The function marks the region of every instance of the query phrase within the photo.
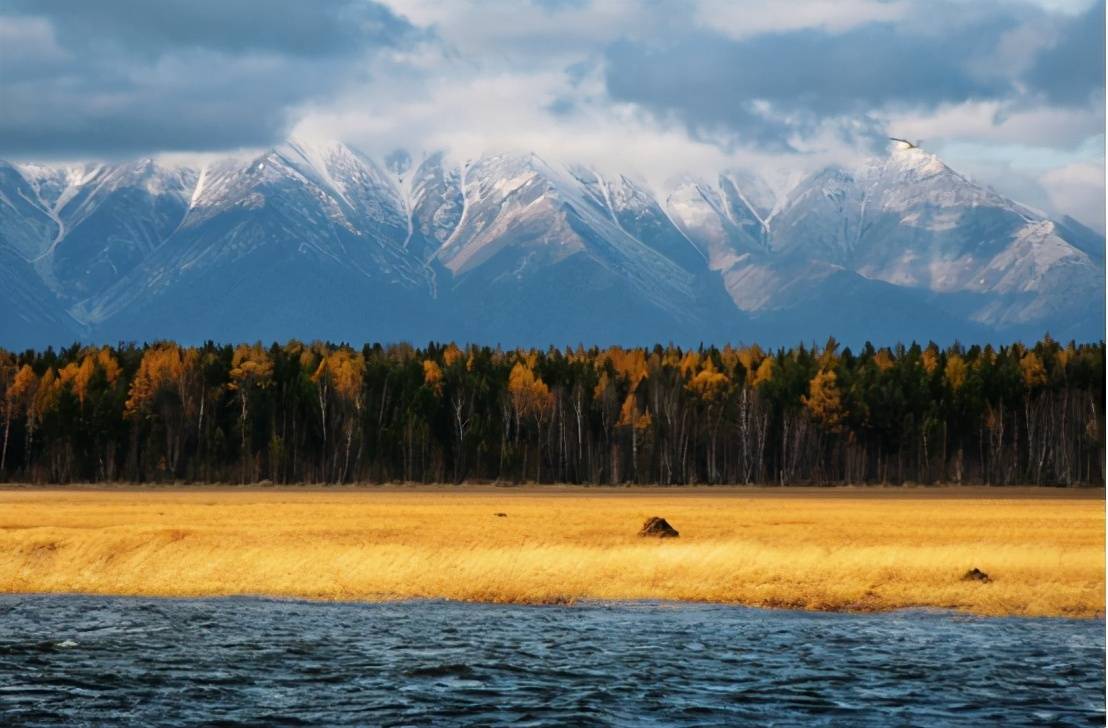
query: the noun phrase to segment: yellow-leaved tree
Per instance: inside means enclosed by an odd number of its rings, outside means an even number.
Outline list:
[[[35,422],[30,415],[39,384],[39,379],[30,365],[24,364],[16,374],[6,396],[10,404],[12,417],[23,415],[27,417],[25,461],[25,466],[30,463],[30,458]]]
[[[766,356],[760,363],[751,383],[754,387],[770,382],[773,378],[774,372],[774,358]]]
[[[644,432],[649,429],[653,421],[650,413],[640,408],[636,392],[631,390],[625,399],[620,412],[619,426],[629,428],[632,442],[632,466],[634,480],[638,479],[639,442]]]
[[[891,369],[895,364],[895,360],[888,348],[883,348],[878,351],[874,357],[874,363],[880,371],[885,372]]]
[[[445,366],[449,368],[462,359],[464,355],[462,351],[452,342],[444,348],[442,355],[442,359]]]
[[[147,422],[160,421],[164,434],[165,468],[172,473],[176,473],[191,423],[198,428],[203,396],[198,350],[183,349],[173,342],[163,342],[150,347],[145,351],[138,370],[133,378],[125,406],[125,416]]]
[[[938,369],[940,362],[940,353],[936,344],[930,343],[926,349],[922,352],[921,361],[923,367],[927,374],[931,375]]]
[[[433,391],[437,395],[441,395],[442,391],[444,375],[441,368],[438,363],[431,359],[423,360],[424,384]]]
[[[517,423],[523,418],[529,416],[533,417],[540,426],[542,419],[552,406],[553,400],[548,386],[531,369],[526,362],[517,362],[510,371],[508,388],[516,415]]]
[[[807,396],[803,397],[802,401],[813,417],[823,425],[827,430],[838,431],[841,427],[844,414],[835,370],[821,370],[809,381],[809,392]]]
[[[964,386],[967,376],[968,368],[963,357],[957,354],[951,354],[947,359],[947,361],[944,373],[948,385],[952,391],[957,392]]]
[[[227,385],[228,389],[233,392],[240,405],[240,451],[243,457],[243,466],[246,467],[247,443],[247,423],[249,411],[249,402],[251,394],[259,390],[267,389],[272,384],[273,364],[261,342],[253,345],[240,345],[234,349],[232,360],[232,367],[229,373],[230,380]],[[244,480],[248,475],[244,470],[243,474]]]
[[[553,407],[553,397],[548,387],[542,379],[533,372],[531,364],[527,361],[518,361],[511,370],[509,375],[508,390],[516,420],[516,445],[518,446],[520,430],[524,418],[530,417],[534,421],[538,434],[536,440],[537,451],[536,480],[541,480],[542,454],[542,429],[546,417]],[[527,463],[526,448],[524,448],[523,472],[527,473]]]
[[[68,363],[59,373],[59,378],[63,386],[68,386],[78,399],[81,406],[85,406],[94,377],[99,372],[103,372],[109,388],[114,386],[121,373],[121,369],[109,347],[103,347],[99,349],[86,349],[82,352],[80,360]]]
[[[731,387],[731,379],[725,374],[718,371],[712,360],[708,357],[703,368],[692,377],[687,388],[694,393],[704,402],[715,403],[726,397]]]
[[[329,478],[343,483],[349,475],[352,442],[359,425],[364,404],[363,382],[365,371],[365,361],[362,354],[346,348],[341,348],[324,355],[311,378],[317,387],[324,435],[325,448],[328,428],[344,443],[342,466],[338,466],[339,448],[333,446]]]
[[[706,357],[701,370],[694,375],[686,387],[696,395],[703,407],[708,425],[708,453],[707,462],[709,482],[718,482],[719,478],[718,455],[718,444],[720,423],[724,409],[724,402],[732,388],[731,379],[725,374],[718,371],[711,357]]]
[[[28,441],[28,450],[31,449],[32,439],[30,435],[43,421],[47,413],[56,406],[61,388],[59,379],[54,368],[50,367],[43,374],[34,390],[27,414],[27,424],[29,436]]]
[[[1020,365],[1021,375],[1025,386],[1028,390],[1032,390],[1044,385],[1047,381],[1047,377],[1045,367],[1042,361],[1034,351],[1025,353],[1020,359]]]
[[[630,427],[637,431],[645,430],[651,425],[652,421],[650,413],[641,409],[638,403],[638,398],[634,392],[629,392],[621,407],[618,425]]]
[[[20,406],[20,402],[15,389],[15,383],[20,371],[15,356],[6,351],[0,350],[0,405],[3,409],[4,433],[2,448],[0,448],[0,472],[3,472],[6,462],[6,456],[11,425]]]

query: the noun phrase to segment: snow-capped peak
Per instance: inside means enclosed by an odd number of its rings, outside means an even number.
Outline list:
[[[550,288],[540,299],[551,306],[601,289],[683,321],[699,290],[714,287],[751,315],[802,304],[835,305],[834,296],[863,291],[878,307],[890,291],[948,301],[953,317],[986,325],[1047,324],[1063,314],[1081,316],[1089,299],[1103,299],[1103,240],[1094,234],[1024,207],[958,173],[929,151],[903,147],[853,166],[829,167],[812,174],[778,174],[776,188],[746,170],[726,170],[715,176],[683,176],[657,189],[617,170],[549,162],[530,152],[498,151],[462,163],[439,153],[404,152],[378,159],[338,142],[296,138],[248,158],[210,159],[196,168],[148,159],[121,164],[9,165],[0,185],[0,243],[25,259],[64,305],[95,327],[126,309],[134,312],[186,278],[219,293],[215,280],[248,280],[263,259],[292,272],[305,268],[304,286],[346,275],[430,292],[430,301],[444,301],[464,289],[472,296]],[[292,273],[283,289],[295,288],[299,279]],[[234,268],[249,259],[254,267]]]
[[[918,147],[905,147],[901,145],[893,149],[887,159],[887,165],[903,174],[910,174],[920,177],[927,177],[952,171],[937,156]]]

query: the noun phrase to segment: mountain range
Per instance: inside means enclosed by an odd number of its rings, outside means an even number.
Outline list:
[[[8,348],[171,338],[182,342],[323,339],[352,342],[449,340],[525,345],[755,342],[771,345],[836,338],[851,345],[916,340],[983,342],[1022,338],[1101,339],[1105,328],[1105,238],[1071,218],[1053,219],[970,181],[921,148],[899,148],[852,168],[831,167],[803,178],[789,190],[777,193],[754,173],[733,169],[710,179],[683,176],[657,188],[629,175],[605,174],[585,165],[550,164],[532,153],[498,153],[455,164],[443,153],[375,159],[342,144],[292,140],[262,153],[193,167],[148,159],[116,164],[50,165],[0,162],[0,345]]]

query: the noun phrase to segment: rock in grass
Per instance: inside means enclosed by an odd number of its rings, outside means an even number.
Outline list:
[[[965,581],[976,581],[984,583],[987,583],[991,581],[990,577],[984,572],[976,568],[972,568],[963,575],[962,580]]]
[[[501,512],[497,512],[493,514],[496,517],[507,517],[507,513]]]
[[[679,532],[670,525],[664,518],[658,517],[651,517],[646,520],[638,534],[641,537],[651,537],[664,538],[679,537]]]

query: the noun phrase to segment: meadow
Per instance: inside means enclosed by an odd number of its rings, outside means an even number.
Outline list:
[[[1103,616],[1105,604],[1105,507],[1103,490],[951,488],[837,488],[833,489],[492,487],[443,487],[434,488],[10,489],[0,491],[0,591],[169,596],[255,595],[332,600],[382,600],[426,598],[533,604],[635,599],[704,601],[813,610],[877,611],[914,607],[954,609],[982,615]],[[645,518],[663,515],[681,534],[677,539],[644,539],[635,535]],[[989,583],[961,580],[971,567],[989,574]]]

